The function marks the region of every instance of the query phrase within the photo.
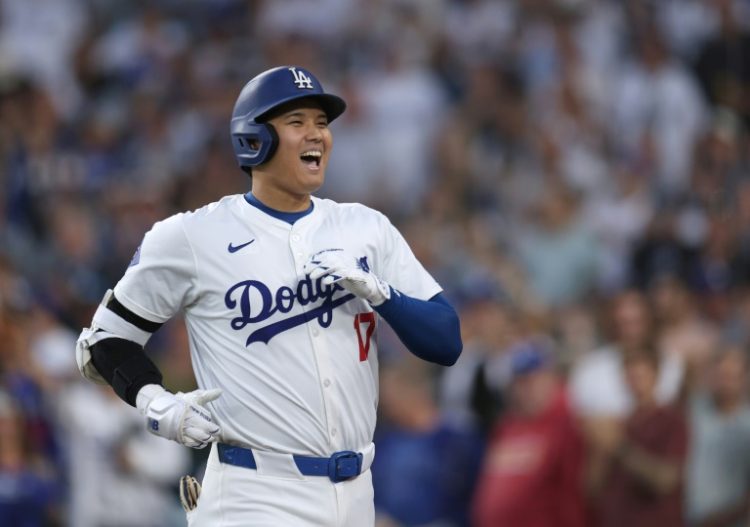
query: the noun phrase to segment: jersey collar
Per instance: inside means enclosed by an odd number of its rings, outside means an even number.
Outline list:
[[[309,207],[304,211],[296,212],[285,212],[274,209],[264,204],[256,197],[251,192],[247,192],[244,196],[245,201],[271,217],[278,219],[292,225],[298,220],[312,213],[314,206],[314,202],[311,200]]]

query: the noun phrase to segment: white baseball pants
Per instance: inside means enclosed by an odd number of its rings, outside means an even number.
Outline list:
[[[362,465],[368,467],[358,477],[334,484],[327,476],[301,476],[290,455],[258,452],[253,452],[259,469],[251,469],[221,463],[218,458],[216,446],[212,444],[202,484],[202,490],[196,509],[187,513],[189,527],[374,527],[374,511],[372,479],[369,468],[374,452],[374,446],[363,452],[366,462]]]

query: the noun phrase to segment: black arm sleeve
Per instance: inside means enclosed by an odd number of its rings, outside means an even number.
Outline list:
[[[137,343],[121,338],[108,338],[95,343],[90,350],[93,364],[102,377],[111,385],[117,395],[130,405],[135,407],[136,397],[140,389],[146,384],[162,384],[162,375],[158,368],[145,353],[142,347]]]

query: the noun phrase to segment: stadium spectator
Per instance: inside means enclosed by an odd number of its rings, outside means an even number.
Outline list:
[[[476,527],[489,527],[503,525],[515,525],[527,527],[581,527],[586,525],[583,472],[584,458],[583,443],[568,404],[566,391],[560,379],[556,374],[547,351],[537,342],[529,341],[516,345],[510,353],[511,366],[513,377],[511,388],[511,404],[508,412],[498,420],[488,445],[473,505],[473,520]]]
[[[688,433],[686,421],[681,409],[671,405],[661,406],[655,397],[658,375],[658,358],[654,352],[646,350],[624,358],[624,375],[635,404],[634,410],[627,418],[622,428],[611,430],[599,437],[594,446],[587,471],[588,484],[591,495],[596,499],[595,510],[597,524],[603,527],[679,527],[683,525],[683,495],[684,469],[688,445]]]
[[[597,246],[591,229],[582,222],[579,198],[566,185],[548,181],[538,203],[532,207],[532,219],[527,225],[519,225],[516,232],[517,239],[514,248],[520,260],[520,266],[527,273],[531,289],[540,304],[552,308],[582,301],[595,285],[597,260]]]
[[[693,295],[687,287],[679,278],[672,276],[663,276],[655,281],[649,291],[658,325],[657,346],[665,356],[677,356],[690,372],[698,375],[706,370],[718,345],[718,329],[697,309]]]
[[[710,368],[710,383],[707,389],[697,391],[690,400],[690,447],[686,480],[686,516],[690,527],[738,527],[746,524],[750,511],[750,405],[748,399],[748,360],[744,351],[737,348],[729,348],[713,359]]]
[[[624,159],[641,159],[654,178],[655,191],[663,195],[672,197],[685,191],[689,180],[693,149],[705,124],[705,103],[697,83],[684,66],[669,55],[658,26],[648,18],[644,20],[632,20],[630,26],[634,51],[632,60],[626,62],[616,83],[612,101],[612,116],[609,134],[614,144]],[[629,6],[639,4],[633,1]]]
[[[435,525],[450,527],[469,527],[468,508],[481,458],[483,442],[477,428],[462,428],[442,416],[435,400],[434,388],[430,373],[422,365],[409,361],[405,364],[385,366],[381,374],[381,392],[379,406],[384,421],[378,428],[376,435],[378,453],[372,469],[376,511],[379,525],[389,525],[393,522],[404,527]]]
[[[53,525],[61,525],[62,519],[61,509],[62,483],[56,476],[52,467],[34,451],[33,443],[28,440],[23,414],[6,393],[0,390],[0,524],[17,527],[43,527]]]
[[[111,390],[79,381],[67,387],[62,393],[60,402],[61,440],[65,443],[69,464],[74,468],[70,484],[69,525],[81,527],[169,527],[184,524],[184,516],[173,491],[179,477],[189,469],[190,453],[180,446],[161,440],[147,431],[137,410],[122,403]]]
[[[655,332],[652,310],[645,295],[633,289],[619,294],[611,301],[609,329],[610,342],[586,355],[573,367],[570,380],[573,405],[576,411],[588,426],[616,426],[633,411],[635,402],[624,375],[624,365],[629,356],[656,349]],[[658,369],[655,397],[662,404],[676,401],[681,394],[684,371],[683,362],[676,355],[665,355],[659,359],[661,363]]]
[[[720,29],[702,45],[694,64],[696,75],[707,98],[716,106],[732,109],[742,117],[746,126],[750,126],[750,106],[748,97],[750,92],[750,65],[746,59],[750,52],[750,24],[747,23],[749,10],[747,3],[730,0],[713,0],[712,4],[720,20]]]

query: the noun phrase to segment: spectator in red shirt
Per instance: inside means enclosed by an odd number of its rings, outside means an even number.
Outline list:
[[[582,442],[570,411],[565,388],[553,369],[548,355],[539,343],[527,342],[512,349],[510,357],[513,377],[511,388],[511,406],[508,413],[499,420],[491,436],[473,505],[473,520],[476,527],[516,526],[521,527],[581,527],[585,525],[583,482],[582,476],[583,460]]]
[[[597,441],[598,451],[593,453],[589,474],[591,487],[598,509],[600,527],[679,527],[684,525],[682,492],[684,465],[686,460],[688,435],[686,422],[682,410],[674,406],[659,406],[655,397],[658,362],[655,353],[642,352],[625,357],[625,377],[637,407],[624,423],[621,433],[612,435],[606,440]]]

